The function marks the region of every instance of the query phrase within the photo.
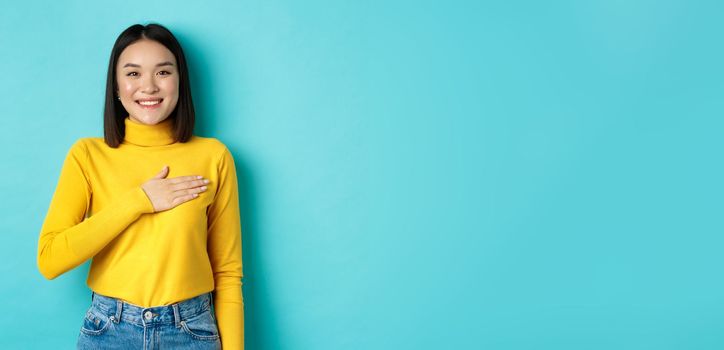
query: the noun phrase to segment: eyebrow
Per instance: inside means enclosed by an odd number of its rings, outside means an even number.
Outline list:
[[[173,63],[169,61],[165,61],[157,64],[156,67],[167,66],[173,66]],[[140,69],[140,65],[132,63],[126,63],[123,67],[123,68],[130,67],[139,67]]]

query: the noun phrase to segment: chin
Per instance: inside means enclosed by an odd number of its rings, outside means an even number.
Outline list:
[[[140,121],[144,124],[150,125],[154,125],[159,123],[165,120],[167,117],[144,116],[137,116],[136,119]]]

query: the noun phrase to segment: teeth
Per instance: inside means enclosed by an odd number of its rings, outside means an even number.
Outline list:
[[[156,104],[160,103],[160,100],[155,100],[157,101],[139,101],[138,103],[142,105],[148,106],[152,105],[156,105]]]

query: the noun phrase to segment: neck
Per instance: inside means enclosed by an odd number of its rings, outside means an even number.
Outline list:
[[[154,125],[143,124],[126,117],[124,122],[125,124],[125,132],[124,141],[139,146],[159,146],[171,144],[175,142],[173,135],[173,119],[168,118]]]

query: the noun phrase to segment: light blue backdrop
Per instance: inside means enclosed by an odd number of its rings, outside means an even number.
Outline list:
[[[102,136],[102,101],[108,58],[115,37],[130,24],[154,21],[168,26],[180,39],[191,65],[199,135],[218,137],[235,154],[241,192],[247,349],[721,349],[724,342],[723,132],[724,4],[714,1],[293,1],[124,1],[114,4],[88,1],[4,2],[0,6],[1,183],[0,347],[7,349],[73,348],[91,294],[85,285],[87,264],[49,282],[36,269],[37,238],[67,150],[78,137]]]

